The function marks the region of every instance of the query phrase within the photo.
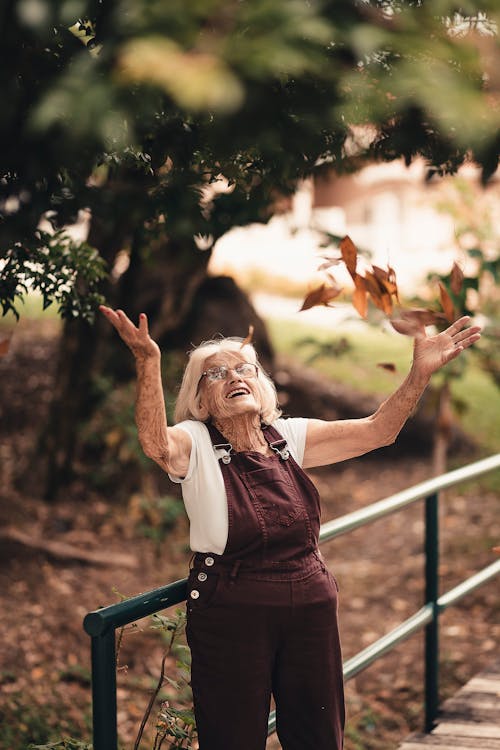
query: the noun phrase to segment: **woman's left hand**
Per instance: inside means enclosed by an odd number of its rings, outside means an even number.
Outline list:
[[[431,336],[427,335],[423,325],[420,332],[415,336],[413,366],[422,375],[429,377],[437,370],[458,356],[462,351],[478,341],[481,335],[479,326],[466,327],[470,320],[470,316],[464,316],[457,320],[445,330],[438,334]]]

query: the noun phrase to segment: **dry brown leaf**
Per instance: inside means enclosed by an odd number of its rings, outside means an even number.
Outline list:
[[[393,306],[391,296],[387,291],[385,287],[372,272],[367,271],[365,275],[365,282],[366,288],[374,304],[385,313],[389,315],[392,313]]]
[[[350,237],[347,234],[341,241],[339,245],[345,265],[351,276],[354,279],[356,275],[357,255],[357,249]]]
[[[10,347],[11,340],[11,336],[6,337],[1,340],[0,341],[0,357],[1,357],[5,356],[8,352]]]
[[[380,299],[381,304],[381,308],[386,315],[391,315],[393,310],[393,304],[392,299],[390,294],[384,293]]]
[[[397,370],[396,365],[393,363],[389,363],[384,362],[380,363],[377,363],[377,367],[384,369],[390,372],[395,373]]]
[[[464,278],[464,274],[462,270],[458,264],[454,262],[451,272],[450,277],[450,286],[451,290],[455,295],[459,295],[462,289]]]
[[[339,263],[338,259],[337,261],[325,261],[316,269],[319,271],[324,271]]]
[[[362,318],[366,318],[368,310],[368,301],[365,278],[356,273],[353,277],[355,285],[355,289],[353,293],[352,302],[353,305]]]
[[[446,317],[441,313],[426,309],[420,309],[404,309],[399,311],[398,317],[390,320],[392,327],[399,333],[413,337],[421,333],[423,328],[427,325],[433,325],[442,321]]]
[[[438,282],[440,291],[440,300],[446,319],[451,323],[453,323],[456,317],[455,307],[445,287],[442,282]]]
[[[317,271],[322,271],[326,270],[335,265],[337,265],[342,261],[342,257],[338,255],[324,254],[320,256],[324,259],[324,262],[318,267]]]
[[[324,283],[307,294],[299,311],[303,311],[313,307],[323,305],[328,306],[329,302],[340,294],[341,288],[337,286],[330,286]]]
[[[394,294],[397,299],[398,292],[395,273],[394,269],[390,267],[386,270],[374,265],[373,264],[372,269],[374,275],[378,281],[383,287],[388,294]]]
[[[390,319],[391,326],[400,334],[414,337],[422,330],[422,326],[416,321],[407,321],[400,318]]]
[[[249,326],[248,333],[244,340],[242,341],[240,349],[241,349],[245,346],[252,343],[254,331],[254,326],[250,324]]]

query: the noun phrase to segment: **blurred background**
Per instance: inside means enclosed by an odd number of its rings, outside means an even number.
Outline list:
[[[189,348],[216,334],[245,336],[251,324],[261,359],[276,381],[284,414],[332,419],[366,416],[400,383],[411,361],[412,340],[395,332],[390,320],[409,308],[430,310],[438,327],[447,325],[438,315],[471,314],[484,328],[482,343],[436,376],[396,444],[365,457],[310,472],[323,498],[323,521],[339,516],[436,474],[499,451],[500,180],[498,171],[500,87],[497,3],[323,2],[201,0],[197,2],[11,0],[0,9],[2,108],[0,112],[0,478],[1,593],[2,601],[0,748],[22,750],[32,742],[47,748],[70,736],[81,749],[91,740],[89,642],[80,625],[85,612],[185,576],[189,559],[187,522],[178,492],[140,449],[134,425],[134,365],[129,353],[97,311],[99,301],[126,311],[135,321],[144,310],[160,347],[169,419]],[[341,586],[343,655],[348,658],[414,612],[422,604],[422,508],[416,507],[325,545],[324,553]],[[422,643],[417,635],[348,684],[347,750],[389,750],[422,723]],[[499,537],[497,476],[445,492],[442,505],[442,585],[444,591],[491,560]],[[442,691],[445,698],[498,651],[498,598],[491,583],[442,617]],[[169,634],[148,620],[122,634],[119,659],[119,734],[124,748],[133,747]],[[356,243],[359,275],[377,267],[390,270],[399,290],[389,309],[365,293],[366,311],[356,305],[356,287],[340,258],[339,244],[346,234]],[[168,658],[169,674],[182,684],[166,684],[158,697],[179,706],[189,705],[189,692],[178,666],[186,654],[182,639]],[[334,300],[301,311],[305,298],[321,285],[336,290]],[[140,747],[154,747],[156,706]]]

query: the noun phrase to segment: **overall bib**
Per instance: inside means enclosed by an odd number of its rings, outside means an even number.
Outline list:
[[[213,445],[222,456],[219,462],[227,494],[229,527],[227,544],[223,554],[195,553],[189,576],[187,604],[187,637],[192,655],[192,684],[200,750],[265,750],[271,694],[275,699],[278,736],[284,750],[340,750],[343,746],[344,705],[342,663],[337,617],[337,583],[325,567],[317,545],[320,522],[319,496],[315,487],[290,454],[283,439],[272,426],[264,427],[264,435],[274,454],[267,457],[257,452],[234,452],[219,431],[208,425]]]

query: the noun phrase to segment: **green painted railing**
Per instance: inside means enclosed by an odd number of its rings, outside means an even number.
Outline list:
[[[438,709],[439,647],[438,630],[439,614],[500,573],[499,559],[439,597],[438,591],[439,539],[438,516],[438,493],[442,490],[500,468],[500,453],[426,481],[359,510],[322,525],[320,536],[321,544],[385,516],[401,510],[420,500],[425,500],[425,602],[421,609],[390,632],[344,663],[344,679],[348,680],[418,631],[425,628],[425,732],[432,728]],[[187,578],[90,613],[84,618],[84,629],[91,637],[93,715],[93,750],[117,750],[117,728],[115,632],[118,628],[166,608],[181,603],[186,599]],[[269,719],[269,735],[275,730],[275,713],[271,712]]]

